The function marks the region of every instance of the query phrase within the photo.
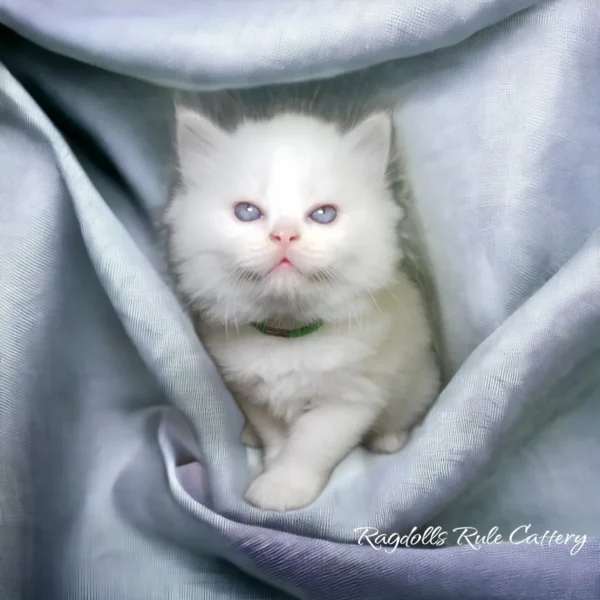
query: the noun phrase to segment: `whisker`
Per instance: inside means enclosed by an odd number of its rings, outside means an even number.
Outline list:
[[[408,310],[406,306],[400,301],[394,293],[390,291],[390,294],[394,299],[400,308],[406,312],[408,312]]]
[[[234,323],[237,335],[238,335],[239,338],[239,329],[237,317],[235,300],[234,298],[233,311]]]
[[[200,298],[202,294],[200,293],[199,293],[192,295],[189,299],[189,300],[187,304],[187,308],[189,308]]]
[[[374,296],[370,290],[367,290],[368,293],[371,298],[372,301],[377,309],[379,313],[379,314],[383,316],[383,313],[381,309]]]

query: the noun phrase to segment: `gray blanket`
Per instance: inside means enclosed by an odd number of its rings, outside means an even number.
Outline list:
[[[0,153],[0,600],[265,598],[597,599],[600,595],[600,204],[600,6],[596,0],[202,0],[102,0],[0,0]],[[394,117],[433,284],[440,343],[448,382],[438,402],[406,448],[395,456],[374,457],[358,449],[339,467],[321,499],[304,510],[280,514],[257,511],[242,500],[257,457],[238,443],[242,418],[194,334],[189,317],[171,289],[154,221],[167,200],[173,170],[172,129],[174,89],[204,92],[332,78],[327,84],[346,103],[346,92],[395,104]]]

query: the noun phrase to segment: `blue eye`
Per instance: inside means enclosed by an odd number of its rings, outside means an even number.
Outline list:
[[[262,213],[258,207],[250,203],[242,202],[237,204],[234,208],[234,212],[237,218],[242,221],[247,222],[253,221],[258,219],[262,217]]]
[[[328,224],[334,221],[337,216],[337,211],[334,207],[329,205],[325,205],[314,210],[309,216],[312,220],[320,224]]]

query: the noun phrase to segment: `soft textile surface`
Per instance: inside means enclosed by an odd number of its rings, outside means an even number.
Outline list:
[[[0,0],[0,165],[0,599],[64,599],[329,598],[591,599],[600,597],[600,233],[600,44],[600,6],[596,0],[279,0],[165,1]],[[367,73],[346,75],[329,85],[364,96],[395,103],[395,121],[439,314],[439,333],[449,384],[408,447],[396,456],[375,458],[359,450],[346,460],[319,501],[301,512],[260,513],[242,501],[254,460],[238,443],[241,419],[168,282],[154,221],[167,199],[173,164],[171,141],[173,88],[203,91],[324,78],[369,66]],[[379,549],[357,544],[359,526],[402,533],[431,523],[449,532],[447,545]],[[523,543],[523,530],[510,542],[511,531],[528,524],[530,533],[586,534],[585,544]],[[497,526],[504,543],[483,543],[475,550],[452,528],[473,527],[482,535]]]

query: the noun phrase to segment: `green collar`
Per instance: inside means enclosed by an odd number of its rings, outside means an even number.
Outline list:
[[[293,329],[286,329],[269,326],[263,323],[250,323],[251,326],[261,333],[268,335],[291,339],[302,337],[317,331],[325,322],[321,320],[317,320],[305,326]]]

